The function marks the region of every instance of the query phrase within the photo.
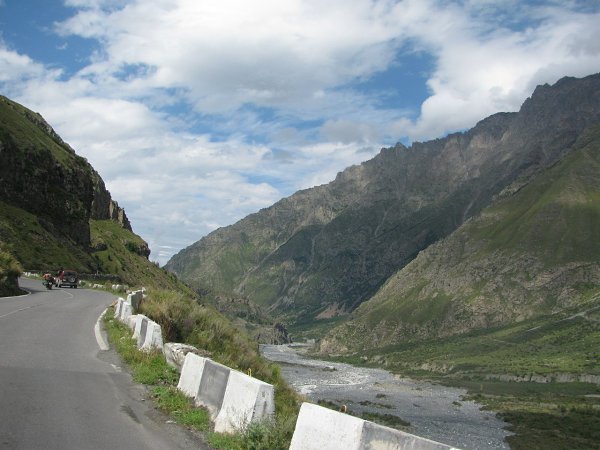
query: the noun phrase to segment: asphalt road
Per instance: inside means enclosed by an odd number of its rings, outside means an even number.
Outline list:
[[[132,382],[131,375],[121,368],[119,357],[111,350],[101,350],[94,328],[99,316],[115,298],[107,293],[84,289],[57,288],[47,291],[39,280],[20,279],[20,285],[31,292],[27,296],[0,298],[0,449],[176,449],[207,449],[201,438],[174,424],[153,408],[151,400],[147,400],[147,389]]]

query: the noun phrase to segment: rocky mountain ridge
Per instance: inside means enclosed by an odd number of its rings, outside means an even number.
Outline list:
[[[390,278],[374,297],[354,311],[350,321],[328,333],[321,343],[322,353],[341,353],[361,351],[409,342],[448,337],[480,329],[491,329],[542,315],[558,314],[568,310],[581,311],[598,309],[600,295],[600,123],[584,132],[568,154],[554,166],[525,184],[519,182],[507,189],[502,198],[465,223],[450,235],[424,250],[409,264]]]
[[[451,233],[511,189],[517,189],[515,182],[524,184],[562,159],[587,127],[600,121],[600,74],[580,79],[564,78],[552,86],[539,86],[517,113],[499,113],[484,119],[469,131],[422,143],[416,142],[408,148],[400,144],[383,150],[373,159],[343,171],[329,184],[301,191],[232,225],[215,231],[173,257],[166,267],[193,286],[221,292],[231,292],[248,299],[291,321],[348,314],[377,292],[387,279],[415,258],[418,253]]]

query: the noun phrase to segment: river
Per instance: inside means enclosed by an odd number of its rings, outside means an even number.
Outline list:
[[[493,412],[482,410],[480,405],[472,401],[461,400],[466,390],[398,377],[385,370],[357,367],[346,364],[310,359],[303,356],[305,347],[293,345],[261,345],[261,352],[268,359],[280,364],[283,377],[298,392],[314,403],[323,400],[346,406],[352,412],[395,416],[410,424],[402,430],[466,450],[493,449],[509,449],[508,445],[503,439],[511,433],[504,429],[508,424],[498,419]]]

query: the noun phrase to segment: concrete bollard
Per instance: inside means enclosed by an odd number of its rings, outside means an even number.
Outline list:
[[[116,303],[115,308],[114,318],[120,318],[120,314],[121,312],[122,306],[125,300],[122,298],[118,298]]]
[[[133,310],[131,304],[126,301],[124,301],[121,308],[120,313],[119,320],[124,323],[127,323],[127,318],[133,314]]]
[[[316,405],[304,402],[301,407],[289,450],[358,450],[369,449],[392,450],[459,450],[450,446],[370,422]]]
[[[194,354],[190,352],[186,354],[182,368],[177,388],[187,396],[194,399],[197,397],[201,382],[205,363],[208,359]]]
[[[273,386],[260,380],[251,377],[239,371],[230,370],[229,377],[220,410],[214,420],[216,432],[226,432],[230,433],[242,429],[252,422],[261,421],[272,417],[275,411],[274,394],[274,390]]]
[[[274,391],[273,386],[222,365],[211,360],[191,353],[187,353],[181,372],[178,388],[188,396],[194,398],[195,405],[206,407],[215,423],[215,432],[233,432],[247,426],[249,423],[266,419],[274,414]]]
[[[159,324],[148,319],[148,324],[147,326],[144,340],[139,350],[150,351],[154,349],[159,349],[162,353],[163,347],[163,343],[162,332],[161,328]]]

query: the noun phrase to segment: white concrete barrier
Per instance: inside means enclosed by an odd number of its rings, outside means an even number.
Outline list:
[[[383,426],[309,403],[303,403],[301,407],[289,450],[439,450],[457,450],[450,446]]]
[[[124,323],[127,323],[129,316],[133,315],[133,309],[131,305],[131,304],[126,301],[124,301],[121,307],[120,313],[119,316],[119,320]]]
[[[128,317],[127,321],[127,325],[131,330],[135,331],[136,322],[137,322],[138,315],[132,315]],[[133,336],[132,337],[133,339]]]
[[[140,338],[142,331],[142,322],[145,320],[149,320],[147,317],[141,314],[137,314],[130,317],[135,317],[135,321],[132,338],[137,340],[137,344],[138,348],[142,345],[145,338],[145,329],[144,332],[144,337]],[[147,328],[147,324],[143,326]]]
[[[360,444],[358,448],[362,449],[399,450],[458,450],[453,447],[431,440],[370,422],[365,421],[362,432]]]
[[[134,336],[137,330],[137,346],[139,350],[146,340],[146,336],[149,324],[151,322],[150,319],[142,315],[136,323],[136,327],[134,331]]]
[[[274,412],[274,390],[272,385],[266,383],[208,359],[189,352],[185,358],[179,382],[178,388],[188,396],[194,398],[195,405],[206,407],[215,423],[215,432],[233,432],[242,428],[252,422],[263,420],[271,416]]]
[[[364,420],[345,414],[340,413],[309,403],[303,403],[301,407],[289,450],[350,450],[357,449],[361,438]]]
[[[122,298],[118,298],[115,306],[115,310],[114,317],[116,318],[120,318],[120,314],[122,306],[125,300]]]
[[[214,420],[216,432],[226,432],[230,433],[242,429],[252,422],[261,421],[272,417],[275,411],[274,396],[274,391],[273,386],[260,380],[251,377],[241,372],[230,370],[229,376],[221,407],[217,415]]]
[[[187,396],[194,399],[197,397],[201,381],[205,363],[208,359],[189,352],[185,357],[177,387]]]
[[[163,347],[163,343],[162,332],[160,325],[154,321],[148,320],[148,323],[143,343],[139,349],[145,351],[150,351],[154,349],[158,349],[162,352]]]
[[[231,369],[228,367],[208,359],[204,363],[200,384],[195,399],[196,406],[203,406],[207,408],[213,420],[217,417],[222,405]]]

